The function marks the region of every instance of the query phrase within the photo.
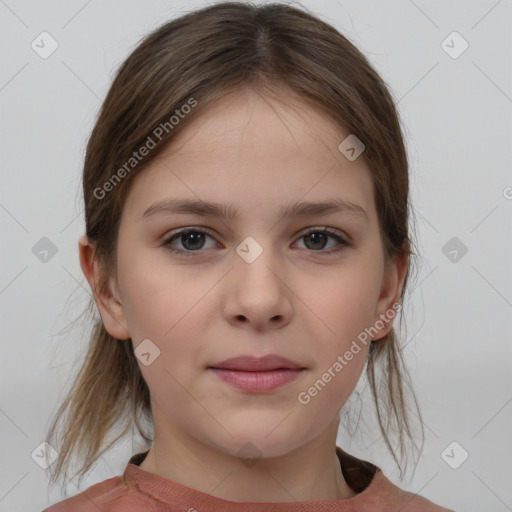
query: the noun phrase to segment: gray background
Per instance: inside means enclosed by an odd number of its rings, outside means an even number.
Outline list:
[[[397,101],[407,137],[421,267],[407,303],[405,356],[421,406],[427,439],[416,471],[401,482],[372,421],[354,437],[341,429],[338,443],[349,451],[379,465],[393,482],[447,507],[466,512],[512,510],[511,460],[512,386],[511,368],[512,254],[512,192],[511,157],[512,107],[511,38],[512,4],[511,0],[451,1],[397,0],[385,1],[303,1],[303,5],[337,27],[365,53],[389,85]],[[83,310],[90,291],[78,263],[77,242],[84,229],[80,177],[86,139],[116,69],[142,36],[168,19],[208,2],[148,1],[0,1],[0,35],[2,42],[0,93],[2,128],[0,140],[1,169],[0,214],[2,249],[0,267],[1,348],[0,425],[2,458],[0,474],[0,512],[38,511],[63,498],[58,489],[48,488],[45,472],[30,456],[44,440],[46,429],[73,371],[74,355],[85,347],[82,327],[64,329]],[[137,444],[128,439],[106,454],[82,483],[81,489],[122,472]],[[30,45],[46,30],[60,45],[54,53],[44,60]],[[43,236],[49,238],[58,251],[44,263],[35,253]],[[459,56],[464,41],[448,36],[456,30],[470,46]],[[68,484],[68,495],[80,492],[74,483]],[[456,469],[451,468],[463,459],[464,449],[470,456]]]

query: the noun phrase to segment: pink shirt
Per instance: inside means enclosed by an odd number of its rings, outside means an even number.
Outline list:
[[[144,459],[148,452],[137,453],[130,458],[123,475],[116,476],[91,486],[81,493],[47,508],[42,512],[287,512],[399,512],[455,512],[439,506],[416,494],[401,490],[387,479],[379,468],[368,462],[358,459],[336,446],[336,451],[346,483],[359,494],[349,499],[272,503],[232,502],[204,493],[142,469],[138,466]]]

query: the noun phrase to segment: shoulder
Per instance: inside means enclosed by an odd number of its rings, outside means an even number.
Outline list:
[[[116,476],[93,485],[71,497],[61,501],[43,510],[42,512],[97,512],[100,510],[103,512],[126,512],[128,506],[133,510],[150,510],[146,496],[135,489],[128,487],[125,482],[123,476]]]
[[[362,494],[365,498],[369,510],[375,510],[384,511],[392,511],[399,510],[402,512],[456,512],[443,507],[416,493],[403,490],[389,480],[379,468],[376,473],[372,482]]]
[[[403,490],[389,480],[378,466],[350,454],[337,445],[336,450],[346,482],[358,493],[351,501],[353,505],[361,511],[370,512],[374,511],[383,512],[390,512],[398,510],[402,512],[454,512],[454,511],[440,506],[417,494]]]

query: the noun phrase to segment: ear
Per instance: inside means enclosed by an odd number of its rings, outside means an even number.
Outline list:
[[[372,337],[373,340],[378,340],[386,336],[391,330],[393,326],[393,320],[399,310],[399,300],[402,292],[408,266],[409,259],[407,254],[398,254],[386,263],[383,280],[377,306],[373,325],[379,331],[377,335]],[[381,329],[382,324],[385,324]]]
[[[130,335],[127,324],[123,304],[118,300],[113,277],[109,279],[109,283],[105,291],[100,291],[100,278],[102,274],[102,268],[95,255],[94,245],[90,242],[85,234],[79,238],[79,255],[81,268],[90,286],[104,325],[108,333],[113,337],[120,340],[129,339]]]

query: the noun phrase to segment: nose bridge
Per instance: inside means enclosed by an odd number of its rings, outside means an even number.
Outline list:
[[[238,258],[235,264],[237,276],[237,280],[249,281],[251,286],[257,285],[261,285],[266,288],[275,286],[274,281],[279,281],[276,275],[276,269],[280,267],[276,249],[272,246],[271,235],[263,236],[256,236],[258,237],[248,236],[237,246],[236,251]]]
[[[261,236],[248,236],[237,246],[232,279],[232,292],[228,301],[230,305],[228,313],[237,318],[243,316],[255,324],[261,324],[275,317],[283,318],[289,316],[291,309],[287,292],[288,288],[284,284],[285,280],[281,274],[282,268],[277,250],[273,247],[271,235]]]

